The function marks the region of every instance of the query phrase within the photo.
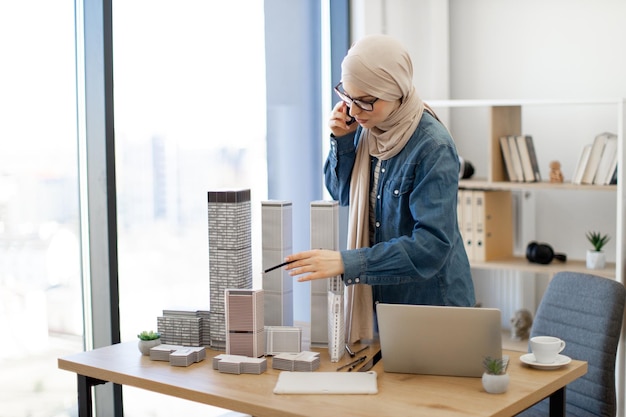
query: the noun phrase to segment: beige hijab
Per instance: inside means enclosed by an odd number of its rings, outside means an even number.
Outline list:
[[[370,35],[360,40],[351,47],[342,63],[342,82],[348,82],[367,94],[385,101],[401,100],[400,106],[382,123],[371,129],[363,129],[357,146],[355,162],[351,178],[348,239],[348,249],[355,249],[369,246],[369,217],[370,155],[383,160],[390,159],[402,150],[416,129],[424,110],[424,104],[415,91],[412,79],[413,69],[409,54],[398,41],[388,35]],[[347,342],[353,343],[361,339],[371,339],[373,335],[373,303],[371,286],[364,284],[356,284],[348,287],[346,314]]]

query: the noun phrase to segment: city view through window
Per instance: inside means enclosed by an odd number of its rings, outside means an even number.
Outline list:
[[[267,199],[263,1],[255,0],[214,2],[201,0],[165,1],[114,1],[113,8],[116,162],[121,341],[137,341],[136,333],[156,328],[156,319],[166,308],[209,309],[209,278],[207,221],[207,190],[223,188],[251,188],[253,220],[260,215],[260,201]],[[0,71],[0,306],[0,327],[3,337],[0,347],[0,417],[57,417],[76,416],[76,375],[57,369],[57,357],[83,350],[83,331],[79,228],[74,4],[70,1],[0,2],[0,48],[5,64]],[[123,387],[125,416],[217,415],[223,410],[130,388]],[[258,254],[253,252],[253,263],[259,264]],[[253,241],[261,232],[253,227]]]
[[[122,341],[135,341],[138,331],[156,329],[157,318],[166,309],[209,310],[209,276],[207,191],[228,188],[251,188],[253,231],[253,270],[260,270],[260,228],[255,228],[255,219],[260,216],[260,202],[267,198],[264,18],[263,2],[256,0],[216,2],[197,0],[179,2],[147,1],[118,1],[113,4],[116,152],[118,203],[118,247],[120,294],[120,314]],[[126,416],[208,415],[207,406],[124,386],[124,408]]]
[[[76,405],[76,376],[57,369],[57,356],[83,350],[78,213],[75,58],[74,29],[74,4],[72,0],[54,1],[36,0],[32,2],[0,1],[0,50],[3,62],[0,79],[0,330],[2,337],[0,348],[0,417],[70,416]]]

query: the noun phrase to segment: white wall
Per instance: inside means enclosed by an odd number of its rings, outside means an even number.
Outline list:
[[[447,97],[449,93],[449,63],[447,50],[449,38],[448,17],[448,1],[432,0],[352,0],[350,5],[351,21],[351,36],[353,41],[369,34],[388,34],[401,40],[411,55],[414,68],[414,80],[418,93],[423,97]]]
[[[450,18],[451,92],[454,98],[577,98],[626,96],[626,78],[623,73],[626,62],[626,3],[622,0],[525,0],[450,0]]]

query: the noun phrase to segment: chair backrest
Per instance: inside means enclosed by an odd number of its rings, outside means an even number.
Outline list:
[[[532,326],[530,336],[549,335],[558,337],[566,341],[566,349],[561,353],[573,359],[588,361],[588,371],[586,375],[568,385],[566,391],[567,416],[616,416],[615,370],[616,354],[620,337],[626,294],[624,285],[614,280],[583,273],[559,272],[552,278],[540,303]],[[548,405],[545,401],[532,408],[528,414],[543,410],[547,416]]]

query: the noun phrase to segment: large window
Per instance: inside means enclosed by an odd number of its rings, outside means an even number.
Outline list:
[[[156,328],[156,319],[164,309],[210,309],[207,218],[207,190],[248,187],[252,192],[253,271],[260,271],[260,202],[268,198],[293,199],[300,210],[296,236],[301,240],[297,249],[308,248],[308,203],[321,197],[319,78],[319,3],[248,0],[208,1],[124,0],[113,3],[114,90],[118,242],[121,340],[135,342],[137,332]],[[0,50],[4,62],[0,74],[0,322],[3,338],[0,348],[0,417],[43,416],[70,416],[76,413],[76,375],[57,369],[57,357],[83,350],[78,181],[77,116],[85,110],[77,107],[74,0],[0,3]],[[126,416],[212,415],[223,410],[124,387],[124,410]],[[274,94],[266,100],[265,21],[268,6],[271,11],[271,75]],[[272,120],[273,165],[278,171],[268,193],[266,122]],[[254,287],[260,287],[261,274],[253,274]],[[86,42],[99,39],[94,33]]]
[[[2,60],[0,71],[0,335],[0,417],[53,416],[74,416],[76,408],[76,375],[57,369],[57,357],[83,350],[78,211],[74,17],[74,0],[35,0],[30,2],[0,1],[0,53]]]
[[[260,215],[260,201],[267,198],[264,18],[263,0],[218,1],[194,0],[171,1],[139,0],[113,2],[114,100],[115,114],[118,239],[121,341],[134,341],[141,330],[157,329],[157,318],[166,309],[209,310],[209,266],[207,220],[207,191],[226,188],[251,188],[253,216],[253,246],[260,248],[259,222],[254,219]],[[123,396],[125,416],[211,415],[207,406],[125,387]],[[260,270],[260,259],[253,259],[254,270]]]

